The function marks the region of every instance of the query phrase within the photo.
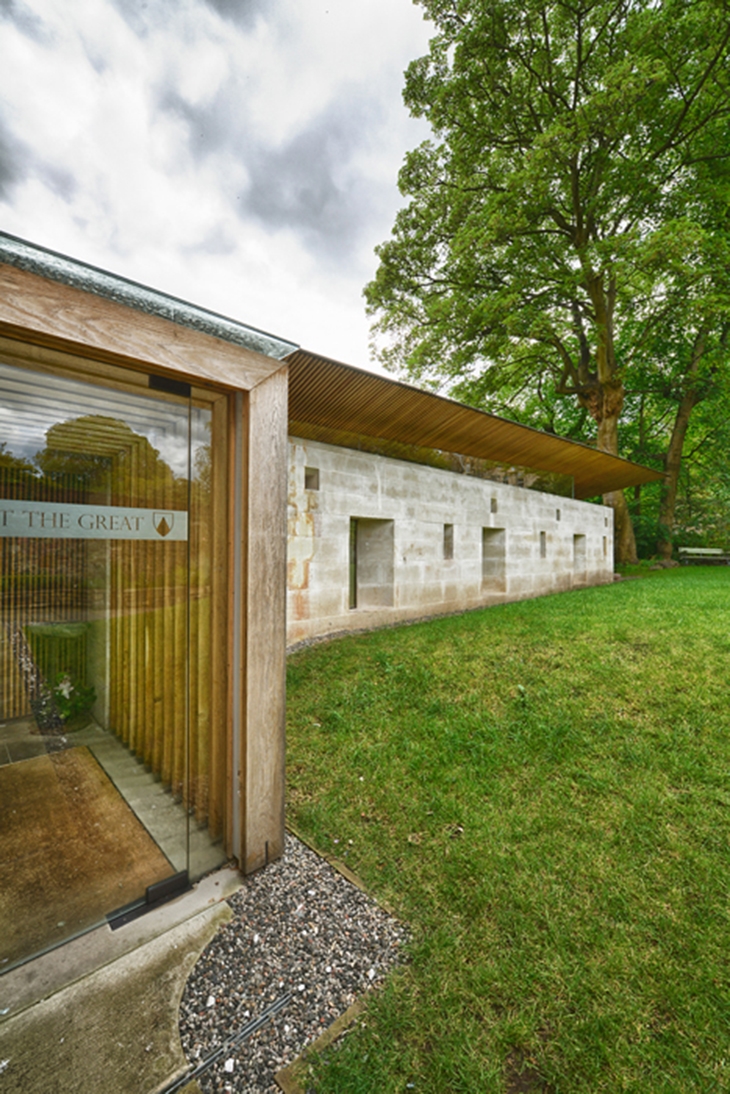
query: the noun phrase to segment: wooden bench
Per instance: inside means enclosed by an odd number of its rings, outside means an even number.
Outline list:
[[[679,561],[681,565],[730,565],[730,555],[720,548],[710,548],[678,547]]]

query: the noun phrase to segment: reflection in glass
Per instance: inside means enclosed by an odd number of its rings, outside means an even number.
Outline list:
[[[211,410],[188,401],[107,389],[0,364],[0,940],[0,970],[95,923],[122,906],[144,899],[147,886],[185,869],[197,877],[223,860],[225,726],[219,688],[214,690],[211,651],[221,627],[222,579],[212,561],[222,551],[214,492],[211,440]]]

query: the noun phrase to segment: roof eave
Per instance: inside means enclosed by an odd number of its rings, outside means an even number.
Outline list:
[[[661,479],[661,473],[586,445],[514,423],[440,395],[300,349],[286,357],[290,370],[289,421],[306,422],[322,441],[343,432],[526,467],[572,477],[576,498],[590,497]]]
[[[160,291],[0,231],[0,262],[44,277],[124,305],[240,346],[276,360],[282,360],[296,350],[297,344],[270,334]]]

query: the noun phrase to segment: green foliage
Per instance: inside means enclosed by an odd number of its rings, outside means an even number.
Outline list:
[[[680,477],[675,529],[675,540],[678,544],[730,548],[730,468],[727,457],[730,447],[730,407],[726,394],[702,405],[695,416]]]
[[[662,571],[647,579],[525,602],[311,647],[290,657],[288,689],[289,817],[324,850],[340,855],[411,927],[409,962],[370,1005],[365,1021],[316,1067],[316,1091],[401,1092],[405,1089],[503,1094],[520,1089],[578,1094],[719,1092],[729,1087],[727,933],[728,929],[730,720],[726,695],[730,570],[700,568]]]
[[[56,675],[51,689],[54,703],[61,720],[65,723],[75,716],[90,710],[97,698],[94,688],[74,679],[70,674],[62,672]]]
[[[629,390],[671,390],[675,412],[658,461],[668,475],[655,526],[662,552],[671,545],[678,468],[686,425],[697,403],[712,393],[711,373],[728,367],[724,349],[730,322],[730,245],[728,211],[730,173],[730,18],[723,0],[589,0],[584,4],[538,0],[418,0],[437,29],[428,55],[413,62],[406,73],[405,99],[413,114],[429,120],[434,136],[407,156],[399,183],[408,204],[397,215],[391,239],[378,248],[380,267],[365,293],[380,357],[387,366],[450,389],[459,399],[591,442],[606,451],[624,454],[617,429]],[[627,561],[634,555],[633,536],[622,494],[614,494],[618,556]],[[564,396],[576,396],[582,415],[555,409]],[[665,395],[643,407],[664,419]],[[649,542],[646,520],[639,531]]]
[[[56,732],[76,716],[88,712],[97,698],[95,689],[76,680],[68,672],[62,672],[55,675],[52,682],[41,681],[38,691],[31,701],[31,707],[38,726],[42,732]]]
[[[730,449],[730,372],[722,330],[707,331],[705,351],[694,374],[689,365],[692,332],[683,331],[669,322],[663,327],[659,326],[644,341],[643,360],[627,370],[627,391],[625,411],[621,429],[621,444],[624,455],[640,463],[662,469],[681,401],[690,394],[696,397],[683,446],[682,464],[678,471],[677,497],[673,533],[675,544],[723,547],[730,544],[730,482],[727,466],[727,453]],[[655,553],[659,532],[662,487],[658,483],[635,490],[631,508],[639,555],[648,558]],[[625,337],[633,337],[630,328]]]
[[[714,307],[727,311],[726,285],[715,275],[723,269],[724,249],[714,239],[719,199],[727,200],[729,19],[723,5],[712,0],[570,4],[503,0],[419,0],[437,27],[429,55],[413,62],[406,74],[405,99],[413,114],[431,122],[435,137],[408,155],[399,180],[409,203],[397,216],[392,239],[379,248],[380,266],[366,293],[370,312],[380,316],[374,330],[385,335],[380,354],[389,366],[407,368],[414,376],[462,380],[462,395],[473,380],[477,398],[506,390],[513,394],[540,376],[557,390],[587,393],[591,383],[609,381],[627,363],[610,360],[612,331],[629,318],[653,316],[664,305],[673,277],[715,296]]]

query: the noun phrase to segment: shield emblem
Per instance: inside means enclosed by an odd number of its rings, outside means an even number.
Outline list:
[[[154,512],[153,521],[155,529],[160,536],[164,537],[168,535],[172,529],[174,524],[174,514],[171,512]]]

